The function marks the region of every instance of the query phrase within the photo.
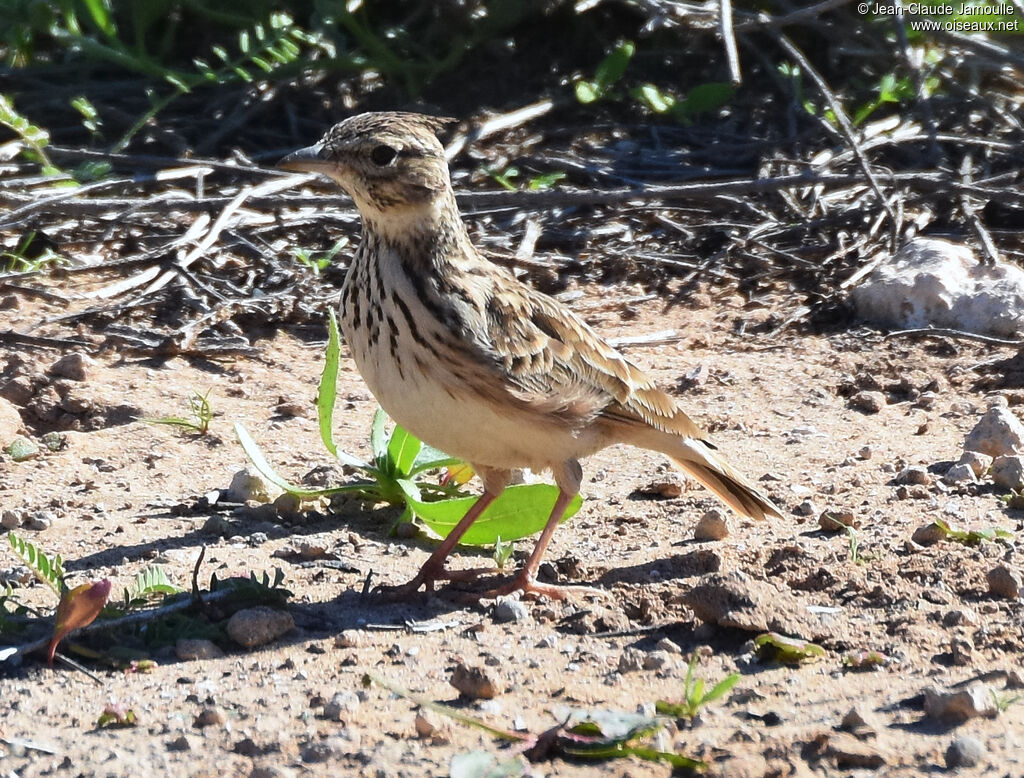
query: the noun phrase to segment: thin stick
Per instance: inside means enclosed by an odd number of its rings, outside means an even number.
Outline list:
[[[718,4],[719,8],[718,18],[719,24],[719,29],[723,42],[730,75],[730,80],[733,86],[739,86],[742,82],[742,78],[733,24],[733,17],[731,0],[719,0]]]
[[[1019,348],[1024,346],[1024,339],[1015,340],[998,338],[959,330],[943,328],[918,328],[897,331],[886,334],[883,339],[890,339],[900,337],[948,337],[979,342],[984,344]]]
[[[892,223],[892,230],[890,236],[891,249],[895,250],[898,233],[898,222],[897,217],[876,178],[869,162],[857,139],[855,131],[841,104],[825,80],[817,71],[803,53],[782,33],[774,32],[774,36],[780,45],[799,65],[802,72],[806,73],[815,84],[829,105],[847,142],[854,152],[865,177]]]
[[[969,197],[965,194],[961,194],[960,199],[961,207],[964,213],[978,237],[985,257],[985,263],[994,265],[1000,261],[999,252],[992,239],[977,213]],[[967,152],[963,158],[960,170],[963,183],[970,184],[972,180],[973,170],[973,157],[971,152]]]

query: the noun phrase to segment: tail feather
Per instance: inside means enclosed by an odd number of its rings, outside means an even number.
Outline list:
[[[690,459],[672,458],[675,463],[707,488],[739,515],[760,520],[770,516],[782,518],[780,511],[768,498],[741,475],[718,457],[711,455],[703,462]]]

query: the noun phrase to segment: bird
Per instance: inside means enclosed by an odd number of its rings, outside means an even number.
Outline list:
[[[468,462],[484,484],[482,493],[409,582],[382,591],[389,599],[402,600],[432,589],[437,581],[464,579],[460,571],[446,571],[446,560],[466,531],[503,492],[515,470],[550,471],[558,492],[552,511],[526,563],[510,580],[478,595],[482,599],[521,591],[521,596],[565,599],[568,589],[537,580],[541,558],[583,479],[580,460],[616,443],[662,452],[742,517],[783,517],[770,498],[727,462],[703,430],[638,367],[619,353],[567,305],[521,282],[511,272],[486,258],[473,243],[458,208],[440,135],[455,120],[409,112],[386,111],[356,114],[335,125],[315,144],[289,154],[277,164],[281,169],[326,175],[352,198],[361,217],[361,235],[341,288],[339,325],[358,371],[380,405],[395,422],[431,446]]]

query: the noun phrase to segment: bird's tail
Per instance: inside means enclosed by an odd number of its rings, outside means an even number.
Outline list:
[[[727,505],[740,515],[756,519],[764,519],[768,516],[782,518],[780,511],[765,494],[703,442],[692,439],[672,436],[672,445],[658,448],[666,454],[682,469],[706,487]]]

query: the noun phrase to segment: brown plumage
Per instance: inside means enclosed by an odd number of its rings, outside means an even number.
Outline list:
[[[663,452],[741,515],[757,518],[781,515],[769,499],[718,455],[702,430],[638,368],[607,344],[593,329],[557,300],[531,289],[482,256],[472,244],[455,203],[443,150],[435,134],[450,120],[405,113],[372,113],[355,116],[333,127],[318,144],[285,157],[281,167],[329,175],[353,198],[363,218],[362,238],[342,289],[341,327],[358,369],[382,407],[399,423],[431,445],[470,462],[484,482],[483,494],[410,583],[392,592],[401,597],[446,576],[444,561],[463,533],[507,485],[512,468],[550,469],[560,492],[549,521],[525,567],[513,580],[484,596],[516,590],[562,597],[562,590],[535,581],[539,561],[569,501],[578,492],[582,476],[579,460],[611,444],[624,443]]]

